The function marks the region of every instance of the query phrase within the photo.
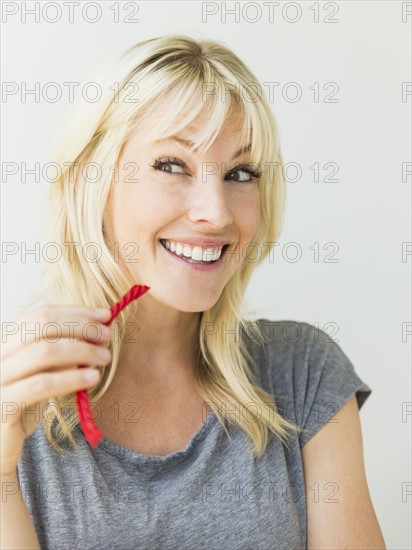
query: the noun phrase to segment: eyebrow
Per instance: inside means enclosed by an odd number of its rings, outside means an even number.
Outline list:
[[[194,143],[179,136],[175,135],[166,139],[176,141],[180,143],[186,147],[189,148],[194,146]],[[245,153],[250,151],[251,149],[252,144],[250,142],[248,145],[241,148],[235,153],[231,160],[233,160]],[[158,142],[162,140],[157,140]]]

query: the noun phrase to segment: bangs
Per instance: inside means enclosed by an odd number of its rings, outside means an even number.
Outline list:
[[[236,139],[240,139],[240,147],[245,147],[251,143],[251,150],[252,158],[256,158],[256,152],[262,153],[260,144],[255,143],[256,137],[262,131],[253,131],[253,125],[259,124],[260,119],[255,105],[244,101],[236,86],[221,80],[207,81],[203,78],[193,77],[188,85],[188,74],[183,78],[178,78],[170,85],[164,93],[160,94],[145,107],[144,112],[139,118],[139,125],[143,124],[148,129],[143,138],[144,143],[171,137],[193,125],[200,116],[204,116],[205,123],[201,126],[193,137],[193,146],[188,149],[192,152],[197,149],[202,155],[209,149],[236,107],[240,108],[238,120],[241,135],[236,135]]]

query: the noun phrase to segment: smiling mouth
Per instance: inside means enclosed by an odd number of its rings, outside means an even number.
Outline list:
[[[207,265],[215,263],[221,260],[222,258],[229,246],[229,244],[225,244],[222,248],[222,251],[219,258],[216,260],[210,261],[194,260],[191,258],[184,255],[180,255],[176,254],[169,249],[166,248],[164,241],[160,238],[160,242],[164,249],[177,257],[186,261],[189,263]]]

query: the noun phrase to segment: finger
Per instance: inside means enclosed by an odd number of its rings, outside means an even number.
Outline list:
[[[75,365],[107,365],[111,360],[111,353],[107,347],[93,344],[79,340],[72,342],[68,339],[62,339],[54,343],[43,340],[29,344],[4,360],[2,360],[1,371],[2,386],[35,374],[45,370],[53,369],[57,366],[71,369]],[[104,352],[108,352],[108,355],[103,355]]]
[[[108,322],[111,316],[111,312],[110,308],[102,308],[94,307],[78,304],[44,304],[44,305],[32,311],[26,313],[11,320],[10,322],[15,322],[19,324],[24,321],[29,321],[42,316],[48,316],[53,318],[53,314],[61,312],[63,316],[72,315],[76,315],[88,317],[91,319],[104,323]]]
[[[89,389],[98,383],[100,379],[100,373],[95,369],[88,368],[67,371],[48,373],[40,373],[15,382],[5,387],[2,393],[2,422],[11,424],[20,421],[23,404],[25,409],[30,407],[38,402],[47,401],[51,398],[61,397],[83,389]],[[85,378],[86,373],[93,373],[93,380],[89,380]]]
[[[33,342],[38,342],[42,339],[54,340],[58,338],[77,338],[97,342],[105,342],[111,338],[113,332],[104,323],[94,319],[92,309],[80,311],[78,306],[49,306],[38,309],[36,314],[22,320],[2,323],[2,359],[7,358],[21,346]]]

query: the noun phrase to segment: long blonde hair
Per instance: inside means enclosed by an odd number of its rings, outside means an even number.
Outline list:
[[[125,143],[148,117],[151,121],[151,132],[144,137],[148,140],[158,139],[177,133],[192,123],[207,104],[210,114],[194,147],[205,152],[221,129],[235,101],[240,106],[244,124],[243,143],[252,142],[251,157],[261,168],[263,173],[259,183],[261,222],[252,240],[253,245],[260,253],[253,261],[242,251],[238,251],[241,264],[225,287],[217,303],[210,309],[201,313],[198,361],[195,372],[198,390],[204,401],[211,406],[230,439],[225,420],[244,431],[251,441],[253,455],[261,457],[275,434],[287,445],[292,433],[301,429],[280,415],[276,406],[275,398],[257,385],[255,374],[256,365],[248,349],[244,336],[261,345],[266,338],[257,322],[241,318],[244,292],[254,270],[269,254],[269,244],[277,241],[283,224],[286,190],[277,126],[269,104],[254,75],[238,57],[224,44],[211,40],[196,40],[186,35],[165,35],[137,43],[102,67],[103,94],[99,102],[88,104],[65,136],[65,143],[56,159],[62,170],[61,177],[49,186],[48,241],[60,244],[62,255],[58,262],[44,264],[40,296],[49,295],[56,303],[77,303],[95,307],[109,307],[134,285],[146,281],[137,281],[115,261],[104,239],[103,216],[111,183],[114,175],[113,168]],[[49,400],[44,425],[46,436],[56,451],[64,452],[61,442],[67,439],[77,448],[72,432],[79,421],[77,414],[66,415],[76,410],[75,393]],[[105,394],[115,374],[128,314],[134,314],[135,302],[117,317],[111,344],[112,364],[105,367],[94,366],[102,371],[102,380],[88,392],[93,406]],[[92,262],[85,258],[84,246],[93,242],[100,254],[98,261]],[[99,184],[87,182],[87,163],[100,169]],[[238,327],[239,338],[224,340],[221,335],[222,327]],[[248,414],[226,415],[218,404],[224,404],[230,411],[242,409]],[[162,115],[151,119],[152,113],[160,110]],[[71,247],[63,243],[78,243]]]

